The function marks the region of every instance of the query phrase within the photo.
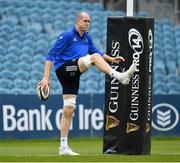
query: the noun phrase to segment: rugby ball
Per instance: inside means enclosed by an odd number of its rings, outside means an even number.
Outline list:
[[[37,96],[38,96],[40,100],[44,101],[47,100],[50,94],[50,87],[48,86],[42,89],[41,87],[37,88]]]

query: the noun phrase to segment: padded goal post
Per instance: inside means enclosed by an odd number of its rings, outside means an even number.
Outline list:
[[[150,154],[151,146],[151,121],[152,99],[153,59],[154,28],[154,18],[134,17],[108,17],[107,28],[107,54],[113,57],[122,56],[125,58],[125,62],[117,64],[110,63],[111,67],[121,72],[127,70],[134,61],[137,66],[137,68],[133,76],[132,76],[130,84],[127,86],[122,85],[116,80],[106,75],[105,92],[105,99],[104,122],[103,152],[106,154],[110,153],[123,154],[138,154],[136,155]]]

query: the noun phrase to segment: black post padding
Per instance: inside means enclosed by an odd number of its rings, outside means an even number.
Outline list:
[[[137,65],[137,69],[132,77],[129,85],[125,86],[121,84],[116,80],[106,75],[105,90],[105,100],[104,123],[103,152],[103,153],[108,154],[121,154],[144,155],[149,155],[151,152],[151,119],[152,101],[153,57],[154,29],[154,18],[130,17],[108,17],[107,30],[107,54],[113,57],[122,56],[125,58],[125,62],[117,64],[110,63],[111,67],[121,72],[127,70],[134,61]]]

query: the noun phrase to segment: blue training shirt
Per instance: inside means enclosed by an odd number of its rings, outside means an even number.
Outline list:
[[[81,37],[76,29],[77,28],[74,28],[70,30],[60,34],[54,44],[53,46],[49,51],[46,60],[50,60],[50,61],[54,62],[55,70],[65,63],[68,60],[78,59],[79,58],[87,55],[88,54],[98,53],[102,56],[105,54],[103,53],[96,48],[93,43],[91,38],[88,34],[88,32],[85,32],[83,36]]]

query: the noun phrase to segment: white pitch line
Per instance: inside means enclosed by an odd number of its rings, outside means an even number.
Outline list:
[[[78,163],[161,163],[159,162],[75,162]],[[25,162],[28,163],[53,163],[51,162]],[[19,162],[0,162],[1,163],[17,163]],[[165,163],[180,163],[178,162],[162,162]],[[55,162],[58,163],[63,163],[61,162]],[[75,163],[73,162],[67,162],[70,163]],[[22,163],[23,162],[21,162],[18,163]]]

